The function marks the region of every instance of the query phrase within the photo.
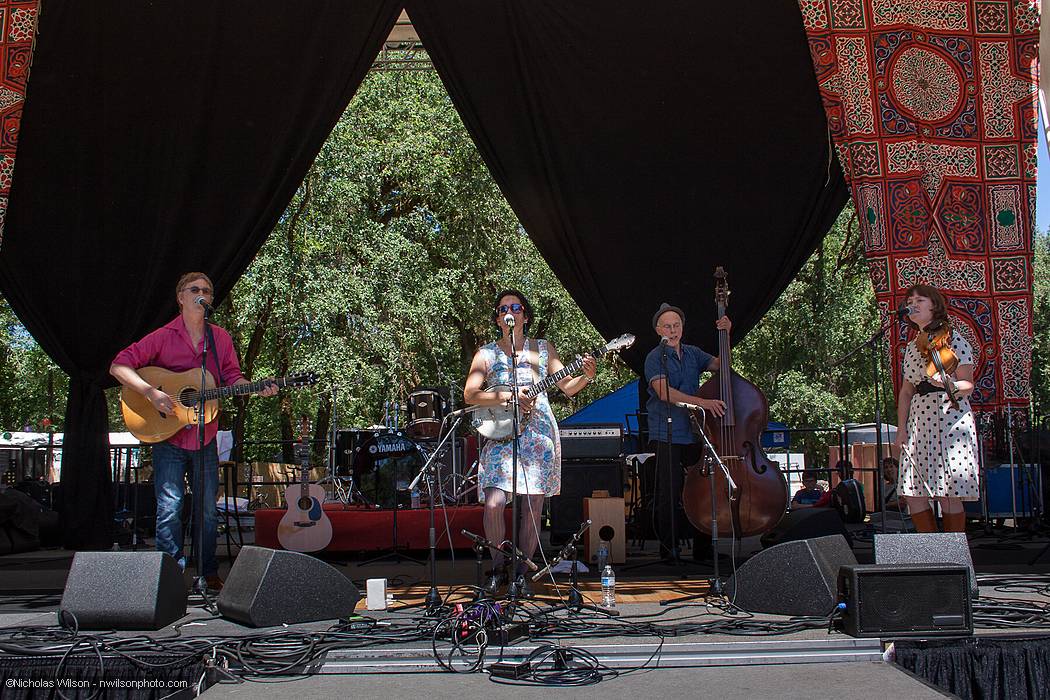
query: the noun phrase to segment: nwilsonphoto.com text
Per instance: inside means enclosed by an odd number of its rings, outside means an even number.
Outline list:
[[[11,689],[47,688],[70,689],[130,689],[159,688],[179,689],[188,687],[188,681],[182,680],[136,679],[108,679],[88,680],[67,678],[55,679],[23,679],[7,678],[4,687]]]

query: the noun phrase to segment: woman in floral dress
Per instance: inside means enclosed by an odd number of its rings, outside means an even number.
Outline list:
[[[522,421],[521,435],[518,441],[518,474],[516,491],[519,496],[519,510],[522,514],[519,548],[526,557],[532,558],[538,545],[543,499],[560,493],[561,471],[561,452],[556,422],[545,393],[531,399],[525,392],[528,386],[564,368],[553,344],[545,340],[528,338],[527,330],[532,318],[532,309],[524,295],[516,290],[506,290],[498,296],[493,307],[492,319],[502,335],[497,341],[484,345],[476,352],[465,384],[464,399],[467,404],[483,406],[505,405],[512,397],[511,392],[487,390],[492,385],[510,385],[511,348],[510,341],[511,329],[506,320],[506,316],[513,316],[519,405],[529,416]],[[479,485],[483,490],[485,507],[484,520],[486,537],[493,543],[501,544],[506,541],[504,510],[512,489],[513,457],[513,439],[488,440],[483,447],[480,454]],[[575,395],[592,381],[596,373],[596,363],[592,357],[585,355],[582,376],[563,378],[557,385],[568,396]],[[493,594],[507,579],[502,552],[493,551],[493,576],[488,585]],[[514,575],[522,575],[521,567]]]

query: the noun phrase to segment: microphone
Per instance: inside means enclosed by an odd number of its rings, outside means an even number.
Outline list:
[[[699,405],[686,402],[674,402],[674,405],[678,407],[683,408],[690,410],[699,411],[703,412],[705,410]]]
[[[471,405],[448,413],[445,417],[446,420],[454,418],[473,412],[493,407],[489,407],[477,405]],[[497,406],[500,407],[505,407],[508,403],[503,402]]]
[[[667,337],[663,336],[661,336],[660,342],[661,346],[665,346],[669,344],[671,340]]]
[[[503,319],[505,324],[509,327],[515,327],[515,319],[513,314],[507,313]]]
[[[897,312],[900,319],[903,320],[908,316],[914,313],[915,310],[914,307],[910,306],[905,302],[902,302]]]
[[[574,548],[585,531],[593,522],[588,519],[581,523],[580,529],[575,533],[559,552],[544,568],[533,575],[532,579],[534,582],[538,581],[546,575],[561,561],[570,555],[572,548]]]
[[[208,313],[214,312],[214,308],[207,302],[203,296],[199,296],[195,301],[195,303],[203,307]]]
[[[476,545],[485,546],[499,550],[505,554],[509,554],[508,548],[513,549],[520,561],[524,562],[530,571],[535,571],[538,569],[537,565],[524,555],[522,551],[516,547],[513,547],[509,541],[505,541],[502,545],[496,546],[490,541],[465,529],[461,529],[461,534],[473,541]]]

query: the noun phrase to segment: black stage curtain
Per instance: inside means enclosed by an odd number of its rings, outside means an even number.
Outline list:
[[[1017,700],[1046,698],[1050,687],[1050,637],[1011,636],[1006,638],[984,637],[961,640],[899,641],[894,644],[895,662],[907,670],[958,697],[991,700]]]
[[[848,196],[838,163],[829,155],[829,139],[797,0],[751,3],[703,3],[687,0],[612,2],[605,0],[409,0],[406,7],[453,101],[501,189],[532,239],[591,321],[606,338],[633,331],[640,341],[625,358],[637,372],[656,339],[650,316],[663,300],[682,306],[689,317],[686,341],[716,349],[712,276],[715,265],[727,267],[735,338],[741,338],[766,312],[832,224]]]
[[[106,371],[117,350],[175,315],[174,286],[180,273],[198,269],[210,273],[221,295],[241,275],[272,228],[367,71],[402,7],[400,0],[286,2],[250,0],[182,2],[93,2],[50,0],[43,5],[0,261],[0,284],[11,305],[37,341],[71,377],[63,462],[66,546],[77,550],[111,546],[111,508],[106,444],[107,420],[103,389],[113,383]]]

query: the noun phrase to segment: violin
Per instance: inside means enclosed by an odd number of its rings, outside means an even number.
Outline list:
[[[926,376],[938,378],[943,385],[951,405],[955,409],[959,409],[959,399],[955,385],[950,376],[957,368],[960,360],[951,347],[951,341],[952,329],[950,325],[942,322],[931,326],[926,329],[920,330],[916,338],[916,346],[926,364],[925,368]]]

